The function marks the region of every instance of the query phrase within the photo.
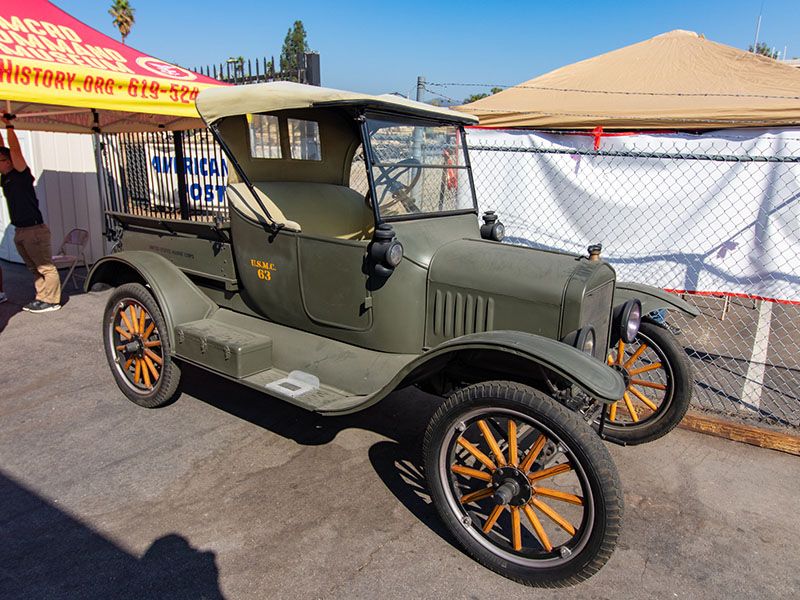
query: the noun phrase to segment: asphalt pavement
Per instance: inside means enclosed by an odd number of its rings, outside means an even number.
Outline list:
[[[184,395],[173,405],[157,410],[141,409],[125,399],[113,383],[101,346],[100,319],[109,292],[71,295],[60,312],[36,315],[20,311],[33,294],[25,269],[2,262],[10,301],[0,306],[0,598],[243,599],[286,598],[574,598],[787,598],[800,596],[800,500],[800,458],[680,430],[655,443],[633,448],[610,447],[625,490],[626,512],[619,546],[607,565],[591,580],[567,590],[528,589],[488,571],[467,557],[443,528],[426,495],[419,468],[421,435],[436,399],[414,390],[399,391],[366,412],[343,418],[321,418],[186,366]]]

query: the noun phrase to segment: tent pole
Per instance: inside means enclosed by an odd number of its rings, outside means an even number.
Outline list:
[[[181,218],[183,220],[189,220],[189,208],[187,184],[186,172],[184,156],[184,150],[182,140],[182,131],[173,131],[173,139],[176,167],[176,174],[178,181],[178,196]]]
[[[102,157],[102,141],[99,124],[99,113],[94,109],[92,109],[93,117],[93,129],[94,155],[98,188],[99,208],[101,212],[101,221],[103,224],[103,234],[106,240],[110,241],[109,221],[105,213],[107,204],[107,200],[103,183],[105,181],[104,172],[104,167]],[[103,255],[107,254],[109,248],[103,247]]]
[[[108,239],[109,233],[107,220],[105,216],[105,208],[107,205],[107,200],[103,185],[104,177],[104,168],[102,158],[102,152],[101,148],[102,140],[99,132],[93,132],[94,152],[98,190],[100,201],[100,208],[102,212],[103,230],[103,235]]]

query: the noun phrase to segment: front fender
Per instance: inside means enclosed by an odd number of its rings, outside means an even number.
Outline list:
[[[591,396],[608,403],[614,402],[622,398],[625,388],[624,380],[617,371],[573,347],[558,341],[533,334],[516,331],[490,331],[466,335],[444,342],[406,364],[383,389],[363,398],[357,405],[340,410],[334,408],[320,411],[329,414],[346,414],[362,410],[375,404],[394,390],[415,372],[424,369],[426,364],[437,359],[466,350],[484,350],[501,352],[527,359],[533,367],[539,365],[555,373],[583,389]]]
[[[659,309],[667,309],[678,310],[693,318],[700,315],[700,311],[695,307],[676,295],[666,292],[659,288],[647,285],[630,282],[617,282],[614,295],[614,305],[617,306],[629,300],[638,298],[642,305],[642,314],[645,315]]]
[[[125,251],[101,258],[95,263],[86,280],[85,289],[90,290],[94,284],[101,283],[116,286],[131,282],[144,282],[149,288],[156,300],[165,319],[172,349],[174,346],[174,327],[180,324],[205,318],[217,309],[217,305],[198,289],[191,280],[172,263],[160,255],[146,251]]]
[[[590,395],[607,402],[617,401],[623,396],[625,385],[622,377],[617,371],[572,346],[550,338],[518,331],[490,331],[462,336],[443,343],[421,357],[429,359],[441,354],[468,349],[481,349],[496,350],[522,357],[542,366],[581,387]]]

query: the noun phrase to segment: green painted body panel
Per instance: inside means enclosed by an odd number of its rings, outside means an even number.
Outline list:
[[[129,251],[147,251],[161,255],[186,273],[200,275],[226,283],[231,286],[236,284],[236,274],[231,243],[218,240],[210,240],[188,235],[173,234],[155,229],[151,230],[141,229],[126,231],[124,238],[124,250]]]
[[[583,324],[590,324],[595,328],[596,340],[595,357],[605,362],[607,355],[606,351],[611,323],[611,312],[615,281],[615,272],[609,264],[603,261],[591,261],[581,256],[566,286],[563,301],[563,309],[559,339],[563,339],[568,333],[578,330]]]
[[[382,286],[372,289],[363,270],[367,242],[323,238],[285,231],[272,235],[264,231],[262,226],[232,210],[231,219],[232,234],[235,240],[235,259],[241,283],[241,296],[238,300],[234,295],[222,300],[219,304],[239,311],[244,304],[248,313],[266,318],[277,323],[378,351],[419,354],[423,348],[425,313],[426,270],[406,258]],[[259,268],[252,261],[273,266],[268,281],[259,277]]]
[[[367,276],[363,271],[362,265],[368,242],[318,238],[296,234],[300,279],[300,287],[303,309],[310,320],[318,324],[355,331],[369,331],[373,324],[373,311],[367,308],[371,295],[367,287]]]
[[[585,297],[592,290],[605,285],[613,289],[614,272],[607,264],[577,256],[503,244],[478,239],[453,241],[442,246],[434,254],[429,271],[429,288],[427,304],[426,346],[434,346],[454,337],[475,332],[495,330],[518,330],[559,340],[585,323]],[[607,317],[610,307],[607,300],[603,307]]]
[[[434,255],[429,269],[428,322],[426,329],[426,342],[428,346],[435,346],[451,338],[468,333],[498,329],[516,329],[553,338],[558,337],[562,298],[565,284],[578,262],[575,258],[564,255],[554,255],[543,261],[539,250],[500,244],[479,239],[454,241],[440,247]]]
[[[664,291],[656,287],[630,282],[617,282],[614,298],[614,305],[620,304],[630,299],[638,298],[642,304],[642,314],[645,315],[655,310],[666,309],[677,310],[693,318],[699,316],[700,311],[695,307],[676,295]]]
[[[480,236],[477,217],[474,213],[435,218],[430,218],[408,221],[399,221],[392,224],[398,239],[403,243],[405,259],[425,268],[429,266],[433,256],[441,246],[453,241],[465,239],[481,240]]]

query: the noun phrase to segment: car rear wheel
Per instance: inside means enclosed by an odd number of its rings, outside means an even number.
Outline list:
[[[113,375],[118,386],[128,399],[143,407],[154,408],[168,404],[177,397],[177,390],[180,378],[180,371],[170,355],[169,339],[165,336],[166,325],[162,314],[154,298],[145,287],[137,283],[129,283],[116,288],[107,302],[103,324],[104,343],[107,359]]]
[[[674,429],[687,412],[691,399],[693,379],[691,368],[687,356],[673,334],[655,323],[643,322],[635,341],[630,344],[620,343],[609,353],[608,364],[619,370],[625,379],[627,386],[623,399],[610,406],[604,428],[605,437],[614,442],[633,445],[654,441]]]
[[[529,586],[560,587],[581,582],[599,570],[612,554],[620,529],[623,499],[616,469],[606,448],[593,431],[573,413],[539,391],[511,382],[487,382],[470,386],[453,394],[437,411],[427,429],[424,446],[425,470],[431,496],[445,525],[467,552],[482,564],[504,576]]]

